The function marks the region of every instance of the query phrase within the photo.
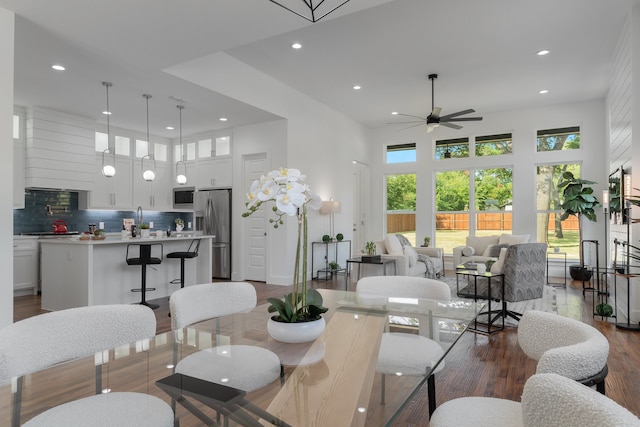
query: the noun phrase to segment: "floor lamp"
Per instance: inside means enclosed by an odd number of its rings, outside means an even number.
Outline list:
[[[334,227],[334,214],[341,212],[341,203],[332,199],[328,201],[323,201],[320,210],[320,214],[330,214],[330,236],[331,240],[335,240]]]

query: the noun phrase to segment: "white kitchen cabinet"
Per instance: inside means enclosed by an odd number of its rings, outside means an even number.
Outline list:
[[[156,176],[154,180],[150,182],[145,181],[142,177],[143,171],[141,161],[137,160],[134,164],[133,169],[133,207],[141,206],[145,210],[154,210],[159,211],[170,210],[172,207],[172,172],[166,162],[156,162],[156,166],[155,170]]]
[[[15,236],[13,242],[13,266],[14,274],[13,278],[14,296],[33,294],[37,294],[39,287],[39,272],[40,268],[39,261],[39,243],[37,237],[27,237]]]
[[[102,173],[102,154],[96,155],[96,172],[94,172],[94,188],[89,192],[87,206],[90,209],[102,209],[131,210],[133,206],[132,166],[131,159],[127,158],[116,157],[115,168],[116,166],[116,174],[110,178],[106,178]]]
[[[203,160],[198,160],[196,167],[196,188],[228,188],[232,187],[232,157],[225,157],[223,158],[215,158]]]

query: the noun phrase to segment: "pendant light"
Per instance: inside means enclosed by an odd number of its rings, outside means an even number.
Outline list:
[[[114,176],[116,172],[115,165],[115,149],[111,146],[110,127],[110,118],[111,112],[109,108],[109,88],[113,84],[109,82],[102,82],[102,84],[106,89],[106,110],[104,113],[107,117],[107,149],[104,150],[102,154],[102,173],[105,177],[110,178]]]
[[[185,157],[182,139],[182,111],[185,107],[182,105],[176,105],[180,112],[179,119],[179,131],[180,153],[180,160],[176,162],[176,180],[179,185],[185,185],[187,182],[187,170],[185,161]]]
[[[156,166],[155,159],[150,154],[150,147],[151,145],[149,127],[149,100],[152,96],[147,94],[143,94],[143,96],[146,100],[146,110],[147,132],[147,154],[141,158],[141,168],[143,171],[143,179],[148,182],[154,181],[155,177],[155,172]],[[145,159],[148,159],[146,168],[145,166]]]

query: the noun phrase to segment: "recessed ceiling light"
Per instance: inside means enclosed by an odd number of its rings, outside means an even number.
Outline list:
[[[301,49],[302,47],[302,45],[301,44],[296,42],[297,43],[294,43],[290,46],[294,49]]]
[[[174,127],[172,126],[167,126],[166,129],[169,130],[174,130]]]
[[[390,113],[393,115],[398,115],[398,112],[396,111],[394,111]]]
[[[548,90],[544,89],[542,90],[540,90],[539,93],[541,94],[545,94],[549,92]]]
[[[538,57],[539,56],[543,56],[549,54],[550,52],[549,50],[543,49],[545,50],[541,50],[537,52]]]
[[[57,71],[64,71],[66,69],[63,65],[55,64],[51,66],[51,68]]]
[[[219,121],[226,122],[228,119],[225,117],[221,117],[220,116]]]
[[[354,85],[353,88],[355,90],[360,90],[361,88],[361,86],[359,85]]]
[[[109,111],[103,111],[102,114],[106,115],[110,115],[113,114]]]

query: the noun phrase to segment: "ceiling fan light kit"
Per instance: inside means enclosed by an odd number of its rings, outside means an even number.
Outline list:
[[[475,109],[468,109],[449,114],[442,116],[440,114],[442,110],[441,107],[435,107],[435,88],[434,81],[438,78],[438,74],[429,74],[428,77],[431,82],[432,89],[431,93],[432,97],[432,108],[431,113],[424,118],[422,117],[408,114],[398,113],[396,114],[398,115],[416,118],[417,120],[405,122],[396,122],[390,124],[415,124],[413,125],[399,130],[402,130],[422,125],[423,123],[427,125],[427,132],[431,132],[436,128],[442,125],[443,126],[458,130],[463,128],[462,126],[452,122],[469,121],[481,121],[483,117],[459,117],[467,114],[474,113]]]

